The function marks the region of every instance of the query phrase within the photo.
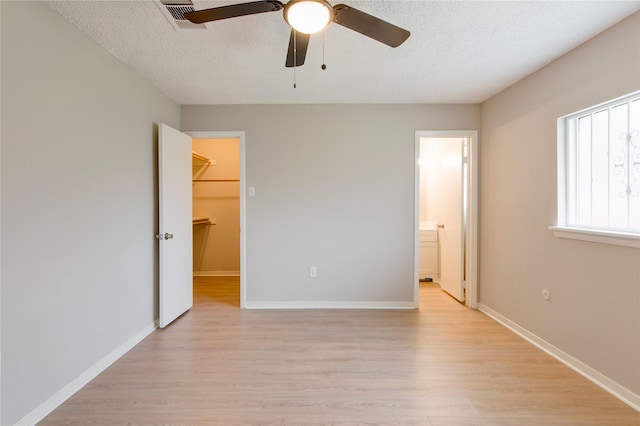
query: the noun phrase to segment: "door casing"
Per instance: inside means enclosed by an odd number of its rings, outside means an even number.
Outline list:
[[[240,142],[240,174],[239,178],[240,194],[240,305],[241,309],[245,309],[246,301],[247,276],[246,271],[247,266],[246,257],[246,242],[247,238],[246,225],[246,178],[245,131],[185,131],[183,132],[195,139],[218,138],[238,138]]]
[[[419,233],[420,211],[420,184],[419,178],[420,138],[468,138],[468,143],[467,210],[467,217],[465,241],[466,249],[465,267],[466,271],[466,288],[465,303],[469,308],[477,309],[478,247],[478,132],[474,130],[457,130],[435,131],[420,130],[415,132],[414,165],[414,173],[415,177],[414,186],[415,190],[414,205],[414,307],[419,309]]]

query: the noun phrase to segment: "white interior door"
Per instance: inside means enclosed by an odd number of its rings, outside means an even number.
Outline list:
[[[464,238],[463,227],[464,223],[463,210],[463,163],[464,159],[463,152],[463,139],[457,138],[438,138],[440,157],[439,199],[438,204],[439,209],[438,220],[439,226],[438,239],[440,246],[440,280],[441,288],[459,301],[464,301],[464,287],[463,262]]]
[[[192,242],[192,144],[191,137],[161,123],[159,129],[158,153],[159,169],[159,232],[157,236],[159,242],[159,326],[163,328],[189,309],[193,303]]]

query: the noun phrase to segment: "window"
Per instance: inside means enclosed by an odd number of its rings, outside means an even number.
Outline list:
[[[601,233],[635,239],[640,237],[640,91],[628,96],[558,119],[559,154],[558,197],[558,225],[555,229],[570,228],[590,233]]]

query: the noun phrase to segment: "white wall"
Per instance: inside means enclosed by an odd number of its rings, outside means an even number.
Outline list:
[[[556,224],[556,121],[558,117],[640,89],[640,12],[632,16],[482,104],[482,126],[480,152],[480,303],[603,374],[637,395],[640,389],[640,249],[555,238],[547,226]],[[540,295],[543,288],[551,291],[551,301],[544,301]]]
[[[467,105],[238,105],[234,106],[183,106],[181,128],[186,131],[229,130],[246,131],[246,163],[247,185],[256,186],[256,196],[247,198],[247,306],[413,306],[414,212],[414,150],[416,130],[457,130],[478,129],[479,106]],[[308,278],[309,265],[318,266],[318,278]]]
[[[1,164],[2,240],[1,276],[2,284],[2,425],[16,422],[110,352],[154,322],[157,290],[155,233],[156,227],[156,121],[179,126],[179,107],[41,2],[1,2],[2,154]]]

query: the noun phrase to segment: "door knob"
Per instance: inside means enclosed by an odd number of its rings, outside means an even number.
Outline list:
[[[162,240],[162,239],[166,240],[173,239],[174,237],[174,235],[169,233],[164,233],[166,234],[160,234],[156,235],[156,237],[158,240]]]

